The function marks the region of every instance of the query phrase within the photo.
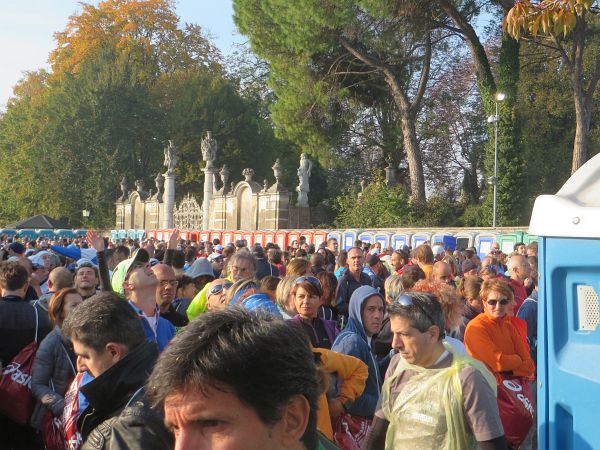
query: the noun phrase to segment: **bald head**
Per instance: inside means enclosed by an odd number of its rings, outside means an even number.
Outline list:
[[[442,282],[448,284],[452,281],[452,270],[451,266],[447,263],[442,261],[437,261],[433,266],[432,277],[434,280]]]
[[[520,254],[513,254],[510,258],[507,263],[508,270],[510,271],[510,277],[517,281],[523,282],[530,275],[531,269],[526,257]]]
[[[62,289],[67,288],[73,287],[74,283],[74,278],[72,273],[67,269],[63,267],[57,267],[50,272],[48,282],[48,286],[52,292],[57,292]]]

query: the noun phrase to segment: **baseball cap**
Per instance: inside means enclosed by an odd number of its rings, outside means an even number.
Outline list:
[[[118,293],[122,294],[124,293],[123,284],[129,273],[135,266],[148,263],[150,259],[148,252],[144,249],[141,248],[133,253],[132,257],[122,261],[116,266],[113,272],[111,283],[113,290]]]
[[[190,267],[185,273],[185,275],[193,279],[203,275],[210,276],[214,277],[214,273],[211,265],[207,258],[199,258],[194,261]]]
[[[472,261],[470,259],[466,259],[466,260],[462,262],[462,266],[461,266],[463,274],[477,268],[476,264]]]
[[[92,268],[97,267],[90,259],[84,258],[80,258],[76,263],[75,267],[75,271],[76,271],[83,267],[88,267]]]
[[[370,254],[372,255],[369,255],[366,262],[370,266],[376,265],[380,260],[379,256],[375,254]]]
[[[215,261],[219,259],[223,259],[223,255],[217,252],[214,252],[209,255],[207,259],[208,259],[209,262],[211,262]]]
[[[9,246],[8,248],[14,252],[21,255],[26,251],[25,246],[19,242],[12,242]]]

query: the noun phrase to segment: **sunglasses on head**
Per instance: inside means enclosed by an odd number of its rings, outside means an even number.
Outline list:
[[[298,285],[304,282],[307,282],[316,287],[321,288],[321,284],[319,279],[313,276],[302,276],[298,278],[297,278],[295,283]]]
[[[209,289],[209,295],[212,295],[220,293],[224,290],[229,288],[234,284],[230,282],[225,283],[214,286],[213,287]]]
[[[493,300],[488,300],[486,303],[491,306],[496,306],[498,302],[501,305],[507,305],[509,302],[510,301],[506,298],[501,298],[503,299]]]
[[[416,301],[414,301],[412,297],[403,294],[394,301],[402,306],[407,307],[415,306],[420,309],[421,312],[425,315],[432,325],[436,324],[430,315],[420,303]]]

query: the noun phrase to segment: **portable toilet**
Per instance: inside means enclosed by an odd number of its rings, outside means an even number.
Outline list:
[[[393,233],[390,239],[390,243],[394,250],[401,250],[405,245],[410,247],[411,243],[412,233]]]
[[[527,245],[528,245],[534,242],[538,242],[539,238],[538,236],[527,233],[524,233],[524,238],[523,242]]]
[[[291,246],[295,240],[298,248],[299,247],[300,231],[298,230],[292,230],[288,232],[287,239],[287,245]]]
[[[118,238],[121,239],[126,239],[127,237],[127,231],[123,229],[119,230],[118,231]]]
[[[475,233],[469,232],[459,232],[454,235],[456,240],[455,249],[462,250],[466,249],[470,247],[474,246],[475,237]]]
[[[226,245],[232,242],[233,242],[233,232],[229,231],[226,231],[222,232],[222,245]]]
[[[136,238],[139,240],[141,240],[145,238],[146,234],[145,230],[141,229],[137,230],[136,231]]]
[[[374,235],[374,240],[375,242],[380,244],[381,246],[382,251],[389,247],[390,245],[390,241],[391,233],[387,232],[376,232]]]
[[[411,244],[413,249],[414,249],[425,242],[426,241],[431,241],[432,233],[426,232],[416,232],[412,237]]]
[[[362,241],[363,243],[372,244],[375,242],[375,237],[373,232],[367,231],[362,231],[362,232],[358,234],[358,239]]]
[[[456,244],[457,240],[455,236],[451,234],[445,233],[436,233],[431,237],[431,242],[432,246],[436,244],[440,244],[447,250],[449,249],[453,251],[456,250]]]
[[[300,235],[305,238],[307,244],[314,244],[314,234],[312,231],[308,230],[302,230]]]
[[[116,230],[111,230],[110,235],[110,239],[114,244],[118,239],[118,231]],[[59,236],[61,235],[59,234],[58,234]]]
[[[335,238],[337,240],[339,247],[339,248],[343,248],[342,243],[342,232],[337,230],[333,230],[328,232],[327,239]]]
[[[493,243],[497,241],[498,235],[494,232],[487,232],[483,233],[479,233],[475,238],[475,248],[480,259],[482,259],[490,253],[491,249]]]
[[[342,238],[343,242],[340,243],[340,247],[345,250],[348,250],[354,246],[354,244],[358,237],[360,230],[354,229],[347,229],[349,230],[344,230],[342,233]]]
[[[269,244],[267,243],[272,243],[274,244],[276,242],[275,237],[275,232],[272,231],[268,231],[264,233],[264,245]]]
[[[313,234],[313,244],[314,244],[317,249],[322,243],[327,241],[328,234],[328,230],[315,230]]]
[[[192,236],[195,234],[197,236],[196,239],[198,239],[204,242],[208,242],[210,239],[210,232],[208,231],[200,231],[202,232],[198,232],[192,233]],[[194,239],[191,237],[192,241]]]
[[[283,230],[275,232],[275,236],[276,244],[278,245],[280,249],[285,251],[288,244],[288,232],[284,230]]]
[[[538,394],[538,436],[540,449],[556,450],[595,449],[600,448],[600,433],[597,410],[600,399],[600,258],[600,155],[596,155],[571,176],[556,195],[541,195],[535,201],[529,231],[539,237],[539,265],[537,390]]]
[[[36,237],[38,236],[36,231],[32,229],[22,229],[18,231],[18,236],[22,238],[26,237],[30,239],[31,240],[38,238]]]
[[[515,243],[524,242],[524,232],[520,231],[514,231],[516,232],[498,234],[497,239],[498,244],[499,242],[500,249],[504,254],[510,255],[514,250]]]

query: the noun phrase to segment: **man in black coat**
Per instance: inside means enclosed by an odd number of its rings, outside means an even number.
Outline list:
[[[142,324],[133,308],[115,293],[105,292],[96,295],[85,301],[85,307],[76,308],[63,323],[63,333],[72,340],[77,359],[78,371],[88,371],[95,379],[81,387],[81,392],[89,402],[89,406],[83,411],[77,423],[77,427],[84,441],[81,450],[102,449],[121,450],[167,450],[173,448],[173,437],[164,426],[162,415],[148,408],[144,394],[144,385],[158,356],[158,349],[155,343],[147,340]]]
[[[50,332],[51,328],[47,313],[25,299],[29,284],[29,273],[19,262],[0,262],[0,368],[6,368],[17,355],[37,337],[38,344]],[[35,432],[29,426],[17,424],[0,413],[0,436],[2,436],[2,448],[18,450],[23,449],[30,450],[40,448],[34,443]]]

